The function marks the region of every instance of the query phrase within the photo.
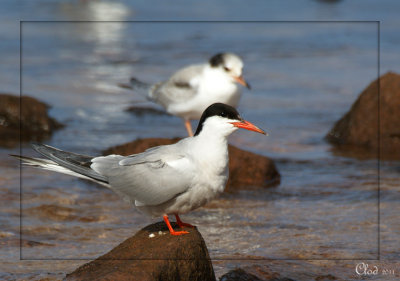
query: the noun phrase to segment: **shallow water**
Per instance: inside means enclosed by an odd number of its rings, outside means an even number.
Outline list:
[[[270,132],[268,137],[247,132],[237,132],[229,139],[232,144],[274,158],[282,177],[281,185],[274,188],[242,191],[234,194],[225,194],[208,205],[182,217],[198,227],[207,243],[218,276],[237,266],[251,264],[250,259],[276,259],[268,264],[275,269],[303,281],[326,270],[341,278],[350,277],[358,260],[378,259],[395,260],[399,258],[398,192],[399,162],[382,162],[380,166],[381,203],[378,202],[378,162],[374,160],[359,160],[335,155],[323,138],[337,119],[347,111],[362,89],[377,77],[377,24],[361,22],[312,23],[286,22],[202,22],[123,22],[124,20],[149,18],[166,19],[161,13],[163,6],[155,7],[151,14],[143,2],[134,7],[125,2],[31,1],[22,5],[22,14],[32,11],[36,18],[72,20],[83,19],[100,20],[105,18],[119,22],[23,22],[22,27],[22,92],[41,99],[52,106],[49,114],[67,125],[45,143],[75,152],[96,155],[106,148],[139,138],[186,136],[182,120],[171,116],[155,115],[136,116],[124,111],[130,104],[149,105],[142,98],[116,86],[134,76],[148,82],[156,82],[166,78],[179,67],[205,60],[217,51],[228,50],[241,54],[245,63],[245,76],[253,87],[252,91],[244,90],[239,110],[244,117]],[[0,279],[18,278],[33,280],[46,277],[61,278],[78,265],[102,255],[143,227],[154,221],[141,214],[108,190],[84,181],[49,172],[23,168],[21,183],[16,161],[7,156],[11,153],[20,153],[18,147],[0,150],[0,220],[1,224],[0,237]],[[275,5],[268,8],[296,19],[295,10],[303,10],[311,17],[346,18],[353,4],[343,1],[335,5],[312,2],[314,9],[306,11],[293,0],[294,12]],[[382,44],[384,51],[382,72],[396,67],[398,39],[395,35],[396,14],[388,11]],[[229,13],[209,1],[187,13],[196,20],[207,13],[207,5],[221,12],[206,16],[220,18]],[[9,54],[8,62],[18,64],[18,59],[12,51],[19,45],[7,25],[3,28],[7,34],[3,51]],[[1,70],[1,82],[5,90],[18,92],[18,78],[7,70]],[[356,19],[370,19],[374,15],[362,9]],[[29,156],[35,155],[27,144],[22,144],[22,154]],[[242,8],[245,16],[248,9],[236,3],[229,9]],[[8,18],[12,18],[17,7],[11,5]],[[379,12],[370,0],[365,5]],[[52,17],[45,16],[45,11],[53,13]],[[387,1],[385,5],[400,6]]]

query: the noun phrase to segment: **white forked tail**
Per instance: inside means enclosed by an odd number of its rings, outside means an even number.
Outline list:
[[[88,180],[101,184],[105,186],[109,187],[107,179],[90,168],[91,161],[92,157],[63,151],[47,145],[39,144],[32,144],[32,146],[35,150],[49,159],[27,157],[18,155],[10,155],[21,160],[23,165],[39,168],[64,174]]]
[[[134,91],[147,99],[151,100],[151,94],[150,94],[153,90],[153,85],[150,84],[139,80],[133,77],[132,76],[128,84],[122,83],[118,84],[118,86],[125,89],[129,89]]]
[[[88,177],[70,170],[59,165],[53,161],[51,160],[40,158],[32,158],[23,156],[15,155],[9,155],[21,160],[23,165],[34,167],[65,174],[97,182],[97,181]]]

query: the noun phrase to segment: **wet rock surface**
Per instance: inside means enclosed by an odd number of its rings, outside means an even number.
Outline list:
[[[229,179],[225,191],[233,191],[240,188],[247,187],[261,187],[274,186],[280,182],[280,175],[273,161],[265,156],[258,155],[254,153],[242,150],[231,145],[229,145],[229,155],[230,159],[229,164]],[[124,144],[110,148],[102,153],[105,155],[112,154],[128,155],[142,152],[149,148],[156,146],[172,144],[180,140],[179,138],[168,139],[160,138],[150,138],[146,139],[140,139]]]
[[[400,75],[395,73],[389,72],[374,81],[362,92],[351,108],[333,127],[326,137],[329,142],[335,145],[334,152],[348,156],[377,158],[380,151],[380,157],[384,159],[400,159]],[[380,91],[377,90],[380,86]]]
[[[131,106],[125,109],[125,111],[126,111],[133,114],[137,116],[143,116],[148,114],[153,115],[165,116],[169,116],[170,115],[166,112],[162,110],[156,108],[148,107]]]
[[[282,277],[279,273],[271,271],[267,266],[261,267],[263,266],[254,265],[254,266],[242,268],[237,268],[228,272],[222,276],[221,275],[220,281],[296,281],[290,278]]]
[[[189,234],[178,236],[170,235],[167,227],[164,222],[158,222],[144,228],[106,254],[91,262],[80,267],[70,274],[67,275],[65,280],[164,280],[187,280],[200,281],[215,280],[215,276],[206,245],[201,235],[196,228],[184,228]],[[175,230],[179,228],[175,223],[171,223]]]
[[[320,275],[315,278],[316,281],[324,281],[339,280],[336,277],[330,274],[326,274],[328,275]]]
[[[222,276],[221,275],[220,281],[263,281],[263,280],[252,274],[251,274],[240,268],[239,268],[232,270]]]
[[[62,125],[54,119],[48,116],[48,105],[34,98],[27,96],[20,97],[8,94],[0,94],[0,146],[9,147],[13,147],[17,145],[21,137],[21,141],[40,141],[50,136],[53,132],[55,130],[62,127]]]

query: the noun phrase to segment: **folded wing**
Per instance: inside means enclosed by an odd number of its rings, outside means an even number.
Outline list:
[[[167,81],[155,84],[150,91],[149,98],[167,108],[170,103],[183,103],[195,97],[198,92],[199,82],[204,65],[194,65],[185,68],[177,72]]]
[[[98,173],[107,177],[111,189],[133,203],[144,205],[158,205],[172,199],[181,193],[185,192],[191,185],[192,178],[188,172],[193,169],[193,165],[186,155],[181,154],[175,145],[153,148],[143,153],[138,154],[125,157],[114,155],[93,158],[91,168]]]

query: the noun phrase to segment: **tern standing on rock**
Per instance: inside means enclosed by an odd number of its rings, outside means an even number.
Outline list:
[[[218,102],[226,104],[236,108],[241,96],[241,90],[236,83],[238,83],[250,89],[250,85],[245,81],[242,75],[243,63],[240,57],[232,53],[219,53],[210,58],[209,62],[204,64],[192,65],[182,68],[175,73],[166,81],[160,82],[153,85],[141,82],[134,78],[132,78],[129,85],[119,85],[125,88],[145,90],[146,97],[150,100],[164,107],[168,113],[178,116],[184,119],[186,129],[187,129],[189,136],[193,136],[190,120],[199,120],[204,110],[210,105]]]
[[[42,144],[33,144],[33,148],[48,159],[26,157],[12,155],[23,160],[24,164],[87,179],[103,185],[111,189],[136,206],[140,211],[153,216],[162,216],[172,235],[180,235],[188,233],[187,231],[175,231],[172,227],[168,218],[169,213],[175,215],[177,222],[180,227],[192,225],[181,222],[179,214],[186,213],[202,206],[214,198],[224,190],[228,177],[228,136],[239,128],[245,129],[265,134],[265,132],[249,122],[244,120],[233,107],[219,103],[215,103],[207,108],[201,116],[195,135],[181,140],[175,144],[153,147],[142,153],[127,156],[113,155],[93,157],[67,152]]]

